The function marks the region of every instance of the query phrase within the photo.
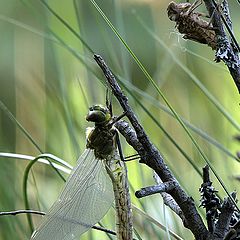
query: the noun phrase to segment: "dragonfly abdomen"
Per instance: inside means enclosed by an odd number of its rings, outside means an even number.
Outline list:
[[[106,169],[112,181],[113,188],[115,200],[116,214],[116,227],[117,239],[120,240],[131,240],[132,238],[132,230],[133,226],[132,215],[131,204],[127,174],[127,169],[125,165],[125,163],[120,160],[117,152],[116,151],[114,156],[112,160],[108,161],[105,162],[106,166]]]

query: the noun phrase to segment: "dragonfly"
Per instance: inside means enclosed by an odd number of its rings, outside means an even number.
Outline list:
[[[132,215],[130,197],[127,176],[127,171],[119,145],[118,147],[119,139],[118,133],[113,124],[125,115],[125,113],[116,118],[112,118],[112,111],[110,107],[105,107],[101,105],[95,105],[90,108],[85,120],[95,123],[95,127],[87,128],[86,135],[87,141],[86,148],[78,160],[76,166],[72,171],[60,195],[48,212],[42,219],[39,225],[31,236],[31,240],[69,240],[78,238],[85,232],[102,219],[112,205],[115,198],[116,220],[116,234],[118,240],[132,240]]]

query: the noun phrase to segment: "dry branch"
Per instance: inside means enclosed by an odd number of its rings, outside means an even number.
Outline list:
[[[194,201],[183,189],[178,182],[165,163],[162,155],[151,142],[145,132],[132,109],[128,103],[128,99],[123,93],[120,87],[117,82],[115,77],[100,55],[95,54],[94,57],[95,60],[102,70],[113,93],[117,99],[126,114],[134,129],[136,134],[137,139],[142,146],[137,151],[141,158],[142,163],[144,163],[154,170],[163,182],[174,182],[175,186],[169,193],[179,206],[181,209],[184,216],[183,222],[184,226],[190,229],[194,235],[197,240],[203,240],[210,239],[210,235],[197,211]]]

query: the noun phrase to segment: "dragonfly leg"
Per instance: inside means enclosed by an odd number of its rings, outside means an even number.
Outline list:
[[[124,112],[120,115],[119,116],[114,118],[113,121],[112,120],[109,124],[110,128],[112,126],[121,119],[125,116],[126,116],[127,111]]]
[[[114,123],[118,121],[124,117],[125,115],[126,117],[127,111],[124,112],[113,120]]]
[[[121,161],[124,161],[124,158],[122,149],[120,141],[119,133],[116,131],[115,135],[116,133],[116,142],[118,149]]]
[[[110,94],[109,91],[108,86],[106,89],[106,105],[109,111],[111,116],[113,116],[112,103],[112,91]]]
[[[212,14],[209,18],[209,22],[207,27],[206,28],[206,29],[215,30],[217,29],[213,27],[212,24],[213,18],[217,11],[219,11],[219,10],[215,8]]]
[[[125,163],[126,162],[136,160],[140,160],[141,158],[139,154],[133,154],[135,155],[131,155],[124,158]]]
[[[197,8],[202,4],[202,0],[195,0],[195,1],[187,11],[187,14],[190,14]]]
[[[123,152],[121,146],[119,134],[116,130],[116,141],[119,152],[120,157],[121,161],[126,162],[136,160],[140,160],[141,158],[139,154],[136,154],[126,157],[123,156]]]

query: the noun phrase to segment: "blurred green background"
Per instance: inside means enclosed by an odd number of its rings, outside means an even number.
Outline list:
[[[0,17],[0,99],[32,137],[42,151],[56,155],[74,166],[78,157],[85,148],[85,129],[90,125],[84,119],[90,105],[97,103],[105,104],[105,94],[104,77],[93,59],[92,52],[101,54],[121,82],[130,103],[150,138],[164,156],[167,164],[183,187],[199,206],[201,178],[190,162],[191,160],[199,170],[205,165],[189,138],[174,117],[163,111],[165,105],[154,87],[150,84],[125,48],[103,19],[90,0],[77,0],[67,1],[49,0],[46,5],[40,0],[1,0]],[[207,46],[183,40],[167,17],[166,11],[169,1],[163,0],[98,0],[97,3],[148,71],[174,108],[196,131],[191,130],[195,138],[210,160],[226,185],[229,191],[239,190],[239,183],[231,177],[239,174],[240,167],[235,158],[236,151],[240,149],[240,145],[232,138],[240,131],[239,118],[239,95],[232,79],[224,65],[214,63],[214,52]],[[28,162],[19,159],[0,157],[0,211],[7,211],[25,209],[23,198],[23,175]],[[31,209],[46,211],[56,199],[60,190],[64,183],[52,168],[44,164],[35,164],[28,182],[28,195]],[[9,117],[6,110],[0,110],[0,152],[21,154],[36,156],[41,153]],[[161,198],[158,194],[138,201],[132,191],[132,202],[184,239],[194,239],[190,232],[184,228],[178,217],[163,205]],[[25,215],[0,217],[0,239],[29,239],[31,232]],[[152,170],[135,161],[128,163],[129,180],[135,191],[144,186],[153,185]],[[168,239],[168,233],[155,226],[145,217],[134,212],[134,227],[143,239]],[[104,234],[92,229],[80,239],[110,239]],[[235,1],[231,1],[230,6],[233,23],[238,23],[240,6]],[[114,229],[112,209],[102,222],[106,228]],[[124,153],[127,157],[135,152],[122,139]],[[161,129],[168,133],[184,152],[188,161]],[[222,197],[226,195],[217,181],[213,176],[212,181]],[[114,114],[119,115],[122,111],[114,98],[113,103]],[[218,143],[217,147],[209,142],[213,137]],[[34,216],[34,225],[40,220],[40,216]],[[152,114],[156,121],[154,122],[146,109]],[[236,27],[236,36],[239,40],[239,32]],[[200,212],[204,218],[204,209],[199,209]],[[203,6],[199,6],[201,11],[206,12]]]

